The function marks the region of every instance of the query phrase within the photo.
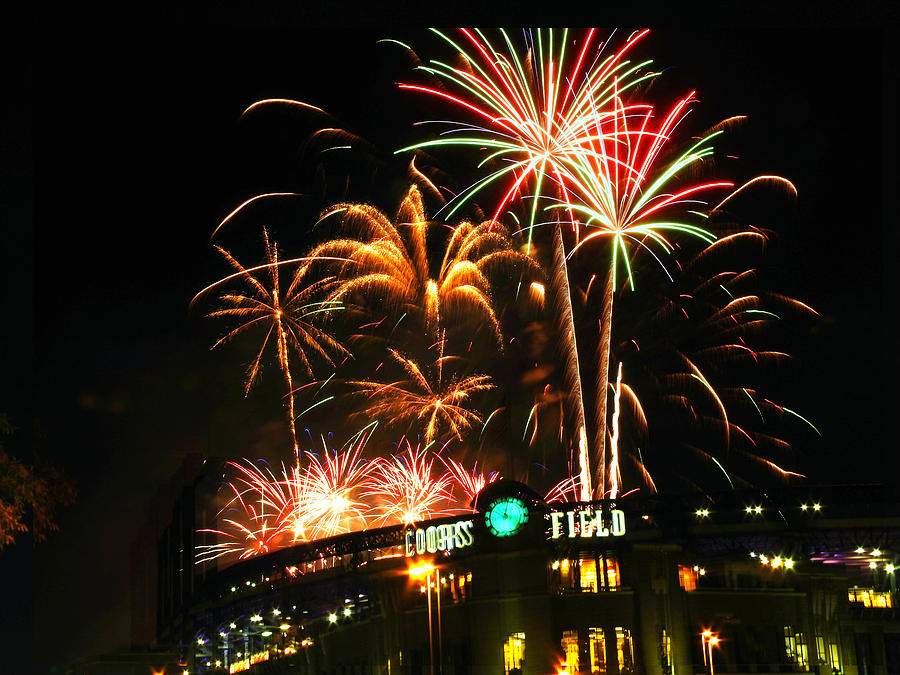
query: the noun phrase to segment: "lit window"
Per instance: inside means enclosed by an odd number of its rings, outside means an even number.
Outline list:
[[[504,673],[508,675],[514,668],[524,672],[525,660],[525,633],[520,632],[511,634],[508,638],[503,647],[505,668]]]
[[[580,573],[580,590],[584,591],[597,592],[597,571],[596,562],[593,558],[579,561]]]
[[[569,630],[563,632],[561,643],[564,659],[567,666],[566,670],[570,673],[580,673],[579,658],[578,630]]]
[[[829,643],[829,650],[832,668],[837,669],[840,673],[841,669],[841,665],[840,652],[838,644],[834,643]]]
[[[687,566],[683,565],[678,565],[678,573],[679,585],[686,591],[692,591],[696,589],[697,585],[698,572]]]
[[[801,632],[794,632],[792,626],[783,626],[785,651],[788,660],[798,665],[802,670],[806,670],[808,663],[808,650],[804,634]]]
[[[851,602],[860,603],[865,607],[892,608],[892,598],[890,592],[878,592],[873,589],[852,588],[848,590],[848,598]]]
[[[607,675],[606,663],[605,634],[603,629],[598,627],[591,627],[588,629],[591,670],[592,675]]]
[[[604,586],[607,590],[616,590],[620,585],[620,577],[617,559],[611,556],[603,556],[601,561],[606,574],[602,575],[606,582]]]
[[[816,645],[817,657],[820,662],[825,663],[827,659],[825,642],[824,637],[820,636],[816,636]]]
[[[659,650],[660,662],[663,673],[671,673],[671,639],[665,627],[661,627],[659,634]]]
[[[632,635],[630,630],[622,627],[616,627],[616,646],[619,669],[619,673],[634,673],[634,656]]]

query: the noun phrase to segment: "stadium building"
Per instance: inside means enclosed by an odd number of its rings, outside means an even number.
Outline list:
[[[205,516],[186,517],[203,485],[186,492],[159,546],[158,643],[178,651],[187,673],[284,673],[342,675],[531,675],[589,673],[602,675],[814,672],[822,674],[881,675],[900,673],[900,622],[897,618],[896,565],[900,565],[900,503],[897,492],[877,485],[787,488],[779,491],[730,493],[705,497],[651,497],[587,503],[547,504],[523,484],[502,480],[482,490],[472,514],[358,532],[293,546],[217,569],[189,563]]]

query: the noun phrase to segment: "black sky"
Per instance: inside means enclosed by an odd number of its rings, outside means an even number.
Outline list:
[[[33,446],[79,481],[80,501],[62,517],[63,530],[38,549],[3,553],[3,586],[16,589],[26,617],[33,600],[33,617],[4,627],[3,639],[62,630],[38,659],[41,668],[128,645],[128,548],[154,494],[190,451],[232,454],[266,441],[264,400],[241,401],[236,364],[209,349],[209,330],[186,310],[191,296],[223,270],[207,242],[212,228],[234,205],[256,192],[297,189],[305,174],[298,164],[307,121],[283,116],[266,123],[238,119],[245,106],[264,97],[298,98],[326,108],[343,125],[389,151],[417,135],[410,123],[422,118],[418,100],[391,85],[409,77],[409,65],[399,50],[375,43],[381,37],[399,37],[425,52],[433,44],[421,28],[312,28],[292,14],[240,28],[232,15],[177,14],[108,30],[85,17],[37,34],[31,51],[9,75],[19,94],[7,105],[4,129],[4,398],[0,402],[21,429],[8,448],[26,454]],[[802,397],[796,406],[823,431],[824,441],[810,449],[810,478],[821,482],[886,480],[897,474],[896,238],[897,67],[893,23],[884,29],[873,10],[843,24],[840,15],[794,17],[799,25],[774,29],[758,14],[749,29],[737,19],[727,26],[660,28],[642,48],[678,87],[698,90],[697,113],[710,123],[734,114],[748,114],[751,122],[738,132],[741,161],[747,173],[776,173],[792,179],[800,192],[795,213],[780,225],[775,271],[785,292],[814,306],[823,316],[815,330],[796,336],[789,386]],[[376,184],[386,194],[404,177],[389,163],[380,169]],[[311,201],[288,211],[298,219],[326,205]],[[356,194],[393,210],[395,195]],[[276,227],[289,226],[267,213]]]

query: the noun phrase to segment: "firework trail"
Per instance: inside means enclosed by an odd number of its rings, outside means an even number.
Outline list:
[[[629,326],[628,339],[621,338],[612,348],[620,364],[627,362],[630,382],[620,384],[619,440],[627,435],[632,451],[626,457],[638,480],[654,491],[681,483],[694,488],[723,481],[750,485],[749,477],[775,474],[786,479],[799,474],[783,467],[794,460],[791,446],[779,436],[796,424],[816,429],[796,412],[774,402],[762,389],[767,374],[790,358],[778,348],[774,328],[786,315],[808,320],[817,314],[799,301],[766,290],[755,269],[747,266],[749,260],[764,255],[767,238],[763,231],[736,231],[722,236],[686,262],[673,284],[650,278],[640,285],[635,300],[620,304],[620,319]],[[627,410],[630,422],[623,427],[622,414]],[[722,215],[713,210],[712,219]]]
[[[616,468],[607,466],[607,406],[610,346],[617,263],[621,255],[627,264],[630,249],[641,248],[656,257],[652,245],[670,254],[672,246],[663,233],[675,232],[713,241],[713,235],[701,227],[671,217],[671,212],[709,189],[732,186],[724,182],[698,184],[672,191],[670,185],[688,169],[712,153],[709,143],[715,132],[700,140],[673,161],[660,164],[675,129],[687,113],[693,94],[682,99],[658,122],[652,105],[626,103],[624,97],[655,73],[641,73],[650,61],[634,64],[624,57],[648,31],[633,34],[619,51],[603,57],[603,45],[594,43],[595,31],[587,31],[577,55],[567,59],[567,31],[560,40],[552,31],[526,31],[524,58],[505,31],[500,31],[506,50],[496,50],[482,32],[461,29],[459,42],[438,31],[434,31],[460,53],[463,65],[455,68],[438,62],[420,67],[459,93],[427,87],[403,85],[448,100],[481,123],[458,125],[439,139],[420,143],[405,150],[451,145],[480,147],[487,154],[479,166],[492,162],[501,166],[461,194],[457,206],[489,185],[506,180],[512,184],[503,190],[494,218],[526,187],[530,188],[532,216],[527,229],[531,236],[540,202],[556,202],[545,208],[555,211],[551,281],[555,288],[557,328],[563,339],[566,384],[576,405],[575,427],[580,438],[585,428],[584,401],[569,280],[569,258],[588,242],[607,236],[612,257],[605,272],[596,372],[593,448],[597,494],[605,494]],[[566,253],[559,221],[570,224],[576,244]],[[581,465],[582,492],[591,492],[590,473]]]
[[[310,258],[279,260],[278,247],[264,228],[265,264],[247,269],[222,247],[215,247],[236,272],[202,290],[191,303],[214,288],[232,283],[240,283],[245,289],[224,293],[220,298],[221,308],[208,313],[209,317],[230,319],[237,324],[214,344],[214,348],[251,329],[261,333],[262,339],[255,358],[248,367],[244,388],[246,396],[261,374],[263,359],[271,343],[274,347],[278,365],[285,379],[288,419],[294,454],[299,464],[300,457],[295,426],[294,397],[294,380],[291,370],[291,360],[299,364],[306,376],[313,377],[313,369],[308,354],[314,354],[334,367],[332,354],[348,356],[349,352],[327,333],[312,322],[324,313],[342,309],[339,302],[322,299],[333,281],[326,278],[305,285]],[[281,271],[284,265],[299,265],[284,288]]]
[[[617,284],[617,266],[621,257],[630,287],[634,289],[631,260],[634,250],[646,252],[663,265],[654,247],[666,256],[675,249],[665,234],[690,235],[710,244],[716,237],[706,229],[685,221],[685,216],[702,217],[685,211],[684,203],[697,204],[700,196],[711,190],[732,187],[732,183],[722,181],[693,184],[676,190],[671,187],[678,176],[712,154],[710,142],[721,130],[705,136],[666,164],[660,162],[675,129],[687,114],[693,97],[693,93],[678,101],[657,125],[653,106],[642,104],[627,106],[619,96],[614,97],[612,111],[597,111],[597,136],[586,140],[582,148],[568,158],[562,169],[571,192],[578,200],[547,207],[578,216],[570,222],[580,230],[581,237],[569,254],[569,259],[597,239],[606,238],[611,255],[605,273],[597,357],[595,397],[595,446],[597,455],[597,478],[604,491],[612,491],[618,466],[607,466],[607,397],[613,316],[613,301]]]
[[[515,44],[505,30],[499,29],[504,48],[496,49],[480,30],[459,29],[460,36],[457,41],[443,31],[431,29],[460,55],[461,65],[457,68],[435,60],[417,68],[434,77],[441,88],[401,84],[402,89],[418,91],[447,100],[475,119],[477,123],[434,122],[452,127],[449,133],[436,140],[428,141],[404,148],[398,152],[451,145],[475,147],[487,154],[479,166],[491,162],[502,165],[500,169],[487,175],[457,197],[452,213],[473,196],[496,182],[511,180],[494,212],[493,223],[516,197],[526,192],[525,180],[531,181],[530,194],[534,196],[530,225],[534,224],[540,198],[549,185],[549,195],[557,197],[557,187],[550,184],[563,158],[583,145],[585,139],[596,135],[595,111],[607,104],[613,95],[613,82],[617,82],[621,93],[656,75],[640,73],[651,61],[635,64],[624,57],[649,31],[634,33],[618,52],[602,57],[604,43],[597,41],[594,28],[586,32],[579,50],[569,52],[570,42],[567,28],[560,37],[555,30],[526,31],[524,48]]]
[[[604,43],[596,41],[596,31],[592,29],[584,35],[580,49],[569,53],[568,29],[559,36],[552,30],[525,31],[524,57],[504,29],[499,31],[506,50],[497,50],[480,30],[460,29],[461,37],[458,42],[440,31],[433,31],[461,55],[462,66],[455,68],[437,61],[418,67],[452,88],[457,94],[427,86],[401,85],[405,89],[421,91],[448,100],[479,121],[475,124],[464,123],[439,139],[414,145],[400,151],[452,145],[482,148],[487,155],[478,167],[489,163],[501,165],[460,195],[454,210],[483,189],[502,180],[510,181],[496,207],[492,221],[518,196],[531,191],[531,214],[527,229],[529,250],[539,204],[544,196],[566,203],[570,202],[564,164],[583,149],[585,143],[598,136],[599,111],[624,92],[655,76],[641,71],[650,61],[635,64],[624,57],[648,31],[633,33],[620,50],[603,57]],[[551,283],[557,329],[560,335],[566,385],[574,405],[574,428],[580,438],[586,433],[584,401],[566,254],[560,224],[554,223]],[[604,492],[604,447],[606,432],[605,411],[598,421],[596,459],[600,493]],[[590,468],[582,466],[579,473],[584,481],[582,492],[593,493]],[[596,397],[605,399],[605,382]]]

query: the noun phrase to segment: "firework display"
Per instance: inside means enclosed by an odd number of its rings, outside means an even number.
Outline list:
[[[202,290],[192,303],[219,298],[207,315],[230,324],[215,346],[256,331],[261,336],[247,370],[245,394],[258,379],[271,350],[284,382],[284,401],[294,461],[274,471],[264,461],[229,461],[218,526],[206,529],[200,561],[244,559],[303,541],[470,511],[478,491],[501,476],[527,481],[540,470],[546,502],[618,499],[637,491],[750,483],[759,468],[784,480],[801,474],[781,429],[805,418],[768,398],[762,374],[788,357],[767,339],[767,330],[786,314],[811,317],[813,309],[768,289],[754,268],[772,234],[737,218],[735,206],[761,188],[794,191],[787,180],[769,175],[744,182],[701,177],[715,170],[713,142],[723,135],[729,123],[697,135],[687,131],[694,91],[666,109],[646,100],[647,84],[657,78],[648,61],[631,59],[648,30],[620,40],[591,29],[574,37],[569,31],[533,30],[517,40],[511,33],[460,29],[458,33],[433,32],[456,52],[455,62],[417,61],[427,84],[401,84],[401,89],[438,99],[457,119],[432,123],[440,135],[409,146],[411,181],[392,219],[374,205],[347,201],[325,207],[314,226],[323,239],[285,260],[263,229],[264,261],[247,268],[221,246],[215,247],[235,272]],[[345,447],[301,451],[297,422],[311,410],[340,404]],[[468,153],[475,166],[455,194],[430,179],[434,157],[449,147]],[[272,191],[242,203],[221,222],[214,233],[255,200],[298,194]],[[290,99],[266,99],[259,104],[313,107]]]

